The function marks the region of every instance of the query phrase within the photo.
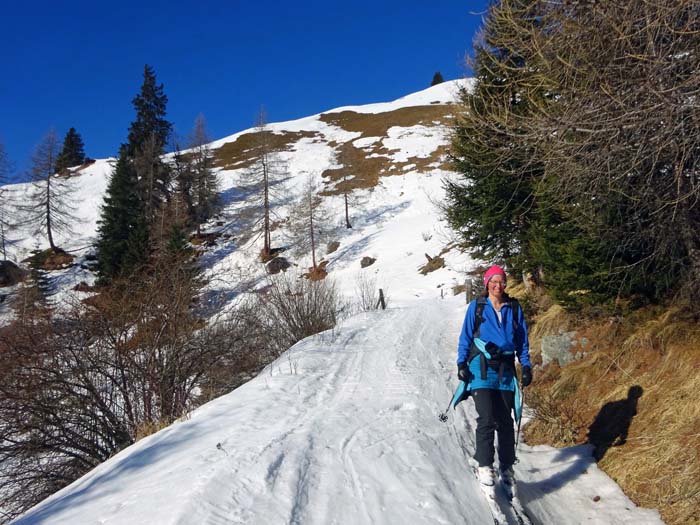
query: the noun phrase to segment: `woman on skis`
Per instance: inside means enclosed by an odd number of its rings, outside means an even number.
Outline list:
[[[478,479],[486,491],[492,491],[496,481],[494,435],[498,434],[498,471],[500,480],[508,494],[513,495],[515,451],[514,428],[511,412],[514,408],[517,377],[515,373],[515,356],[522,366],[522,387],[528,386],[532,379],[527,328],[523,313],[517,301],[509,297],[505,290],[507,284],[505,271],[495,264],[484,273],[484,293],[469,304],[459,339],[457,363],[459,380],[464,381],[474,400],[477,416],[475,460],[478,464]]]

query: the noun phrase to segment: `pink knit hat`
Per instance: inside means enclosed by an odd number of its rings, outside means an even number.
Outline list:
[[[484,277],[484,285],[487,286],[490,279],[495,275],[503,275],[504,280],[507,279],[505,272],[501,267],[497,265],[493,265],[485,272]]]

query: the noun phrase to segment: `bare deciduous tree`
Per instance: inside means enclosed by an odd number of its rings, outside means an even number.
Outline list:
[[[22,223],[34,226],[35,234],[46,234],[51,250],[57,251],[54,234],[69,234],[77,219],[74,214],[75,208],[71,203],[73,191],[69,181],[55,175],[55,162],[58,149],[58,144],[54,130],[50,130],[46,136],[36,148],[32,160],[30,171],[32,186],[27,203],[20,205],[20,210],[24,212]]]
[[[2,252],[3,260],[7,260],[6,246],[7,242],[7,237],[10,227],[9,216],[10,218],[9,207],[9,199],[8,192],[5,186],[8,182],[12,169],[10,161],[5,150],[4,144],[0,142],[0,240],[2,247]]]
[[[258,114],[255,130],[255,139],[253,149],[253,153],[255,160],[252,166],[248,171],[247,178],[252,180],[255,206],[259,211],[259,217],[255,222],[253,228],[260,231],[263,238],[263,248],[261,252],[261,260],[266,261],[272,257],[272,242],[271,238],[273,210],[276,201],[283,193],[282,183],[286,174],[286,165],[282,162],[272,139],[272,132],[268,129],[265,111],[261,108]]]
[[[317,281],[307,279],[293,272],[289,271],[269,276],[269,287],[255,299],[254,308],[257,313],[258,332],[269,338],[270,348],[275,349],[275,357],[305,337],[333,328],[345,308],[332,281],[328,279]]]
[[[322,199],[318,193],[318,188],[314,175],[309,175],[305,181],[300,198],[291,211],[289,223],[289,233],[294,251],[300,254],[310,251],[312,259],[312,268],[317,270],[317,251],[319,246],[329,240],[334,230],[327,210]]]
[[[11,515],[19,513],[77,478],[145,434],[170,423],[200,402],[220,393],[221,383],[212,382],[212,377],[219,377],[223,368],[233,372],[241,358],[245,361],[247,331],[235,314],[220,323],[207,324],[196,315],[194,298],[200,286],[188,261],[170,259],[153,268],[141,282],[117,282],[87,303],[77,303],[56,316],[44,310],[0,330],[0,485],[0,507]],[[200,387],[205,388],[206,398],[201,398]]]

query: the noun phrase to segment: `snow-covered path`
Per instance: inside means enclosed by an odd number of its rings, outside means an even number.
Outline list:
[[[255,524],[482,524],[491,522],[488,507],[467,464],[473,449],[474,410],[470,401],[460,406],[445,425],[436,417],[448,403],[454,384],[454,352],[464,310],[463,299],[418,300],[410,306],[360,314],[342,323],[338,329],[301,341],[254,380],[195,411],[191,417],[139,442],[33,509],[16,523],[26,525],[125,524],[212,525],[238,523]],[[585,447],[562,450],[522,447],[516,472],[520,480],[521,497],[535,523],[661,523],[656,512],[636,508],[607,476],[597,469]]]

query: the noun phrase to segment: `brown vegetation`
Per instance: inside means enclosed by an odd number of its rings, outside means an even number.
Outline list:
[[[73,263],[74,257],[60,248],[52,249],[50,248],[45,250],[34,252],[32,256],[24,260],[23,262],[28,263],[32,268],[40,270],[50,271],[67,268]]]
[[[381,144],[381,141],[363,148],[358,148],[350,141],[337,146],[337,159],[341,167],[325,170],[321,175],[334,185],[325,191],[323,195],[337,195],[361,188],[370,188],[376,186],[380,177],[405,174],[404,168],[410,165],[415,165],[415,170],[425,170],[434,163],[446,164],[447,146],[440,146],[428,157],[414,157],[403,162],[394,162],[391,157],[392,152]],[[362,137],[386,137],[390,127],[408,127],[418,125],[432,126],[445,125],[453,118],[454,105],[444,105],[415,106],[377,114],[367,114],[350,111],[321,114],[320,120],[352,132],[360,132]]]
[[[584,357],[562,368],[555,364],[536,369],[535,381],[527,391],[527,403],[535,412],[535,417],[525,430],[526,441],[531,445],[544,443],[562,447],[591,442],[600,467],[609,474],[638,505],[659,510],[666,524],[700,523],[700,403],[697,399],[700,383],[697,372],[700,368],[700,329],[698,312],[689,305],[664,308],[650,307],[625,315],[588,319],[575,319],[554,305],[534,318],[531,341],[535,363],[542,336],[572,329],[589,341]]]
[[[444,267],[445,263],[444,259],[440,256],[432,257],[427,254],[425,254],[427,261],[424,265],[419,268],[419,272],[424,275]]]
[[[313,138],[319,135],[313,132],[307,131],[276,133],[269,131],[245,133],[239,136],[232,142],[227,143],[213,151],[215,160],[214,163],[215,167],[227,170],[250,168],[256,161],[258,153],[257,148],[260,142],[260,132],[265,134],[265,141],[269,146],[271,151],[279,151],[287,149],[288,147],[303,138]]]

